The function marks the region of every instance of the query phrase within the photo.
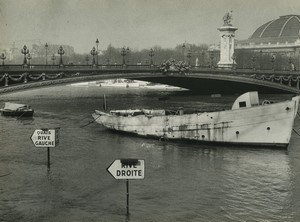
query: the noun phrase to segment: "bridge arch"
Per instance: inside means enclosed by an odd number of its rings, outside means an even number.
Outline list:
[[[195,70],[186,74],[177,72],[171,73],[163,73],[158,69],[148,70],[110,70],[106,73],[104,69],[100,72],[94,71],[93,72],[85,73],[78,71],[73,75],[70,75],[64,78],[63,75],[52,73],[52,77],[47,79],[36,77],[40,75],[45,75],[45,72],[36,73],[32,74],[31,81],[24,81],[18,84],[0,87],[0,94],[42,87],[45,87],[57,85],[109,79],[123,78],[136,80],[140,80],[177,86],[192,90],[202,94],[209,94],[220,93],[224,94],[235,93],[241,93],[247,91],[258,91],[262,93],[291,93],[298,94],[300,93],[299,86],[299,77],[298,80],[298,87],[293,87],[289,85],[280,84],[275,82],[253,78],[253,72],[244,74],[237,74],[231,71],[214,70],[210,70],[206,72],[202,70],[199,71]],[[15,79],[20,79],[22,74],[14,74],[14,76],[20,76]],[[31,75],[28,72],[26,76]],[[62,74],[61,70],[58,74]],[[3,73],[2,80],[4,75]]]

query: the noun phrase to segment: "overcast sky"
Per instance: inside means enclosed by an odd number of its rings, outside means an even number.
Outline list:
[[[300,0],[0,0],[0,48],[4,43],[23,42],[29,44],[29,40],[39,39],[42,43],[65,44],[74,46],[76,52],[80,53],[89,52],[98,37],[100,42],[99,48],[105,49],[109,43],[116,47],[128,46],[134,49],[150,48],[158,44],[164,48],[174,47],[178,44],[185,42],[197,44],[206,43],[217,43],[219,39],[217,28],[223,25],[222,18],[227,11],[233,10],[233,20],[232,24],[238,28],[235,36],[239,39],[246,39],[261,25],[282,15],[295,14],[300,14]]]

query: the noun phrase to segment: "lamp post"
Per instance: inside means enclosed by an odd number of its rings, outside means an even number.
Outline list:
[[[29,54],[29,50],[25,44],[21,51],[22,54],[24,54],[24,58],[23,63],[24,66],[27,66],[27,62],[26,55]]]
[[[30,54],[29,52],[27,56],[28,64],[30,67],[30,61],[32,58]]]
[[[46,55],[46,66],[47,64],[47,56],[48,46],[47,41],[45,45]]]
[[[293,71],[292,64],[292,58],[290,56],[288,60],[289,66],[288,70],[289,68],[289,71]]]
[[[232,57],[231,57],[233,62],[232,65],[232,69],[235,69],[235,65],[236,57],[235,53],[233,53]]]
[[[276,56],[272,55],[270,61],[272,65],[272,70],[274,70],[274,67],[275,57]]]
[[[96,57],[94,56],[98,54],[95,47],[93,47],[91,51],[90,50],[90,54],[93,56],[92,65],[95,66],[96,66],[95,58]]]
[[[127,59],[127,64],[131,63],[130,62],[129,58],[130,60],[129,55],[130,51],[129,47],[127,47],[126,52],[127,56],[128,54]]]
[[[185,46],[186,48],[185,43],[183,43],[182,48],[182,52],[183,62],[185,62],[185,55],[184,57],[185,53]]]
[[[87,54],[85,58],[86,62],[86,65],[88,65],[89,60],[89,56]]]
[[[2,53],[0,58],[2,61],[2,66],[4,66],[4,61],[6,58],[5,54],[3,53]]]
[[[189,67],[191,65],[190,61],[192,56],[191,54],[192,54],[190,50],[189,50],[187,54],[188,62]]]
[[[260,51],[260,70],[262,70],[262,53],[263,53],[261,49]]]
[[[55,63],[56,57],[54,53],[51,57],[52,62],[53,60],[53,66]]]
[[[151,48],[149,53],[150,59],[150,66],[153,66],[153,60],[154,52],[152,48]]]
[[[122,61],[122,65],[125,66],[126,66],[125,57],[127,53],[127,51],[124,46],[121,51]]]
[[[256,58],[254,55],[252,58],[252,66],[253,70],[255,70],[255,66]]]
[[[58,50],[58,53],[60,56],[59,66],[63,66],[63,64],[62,55],[66,53],[65,52],[62,46],[60,46]]]
[[[210,68],[213,68],[214,63],[213,65],[214,56],[212,52],[210,55],[211,65],[210,63]]]
[[[98,49],[99,41],[97,37],[96,41],[97,53],[97,67],[99,63],[98,62],[98,53],[99,53]]]
[[[202,49],[201,53],[202,57],[202,64],[200,65],[204,66],[205,64],[204,55],[205,57],[205,53]]]

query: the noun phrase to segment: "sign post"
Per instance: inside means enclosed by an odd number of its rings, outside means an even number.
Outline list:
[[[59,144],[59,128],[51,129],[43,128],[45,129],[36,129],[32,135],[31,138],[32,141],[35,146],[35,147],[42,148],[47,148],[47,165],[49,169],[50,167],[50,148],[55,147]]]
[[[126,180],[126,196],[127,202],[126,200],[127,205],[126,210],[127,208],[127,216],[129,216],[129,179],[144,179],[145,167],[144,160],[132,159],[118,159],[120,160],[116,160],[113,162],[111,164],[107,169],[107,170],[115,179],[120,180]]]

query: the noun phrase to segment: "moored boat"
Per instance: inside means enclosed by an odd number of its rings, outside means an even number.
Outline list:
[[[258,92],[247,92],[236,99],[230,110],[210,112],[199,112],[185,115],[182,109],[177,112],[170,112],[166,110],[151,110],[147,109],[125,110],[112,110],[109,112],[104,112],[97,110],[93,113],[93,117],[97,123],[101,124],[109,129],[137,134],[143,136],[156,137],[166,139],[177,139],[194,140],[203,142],[237,144],[287,147],[290,141],[292,130],[293,130],[294,120],[297,114],[300,96],[295,96],[290,100],[277,103],[272,103],[265,101],[261,104],[259,104]]]
[[[1,114],[4,116],[22,117],[32,117],[34,112],[34,110],[28,105],[24,104],[20,104],[8,102],[5,102],[5,104],[4,108],[0,109]]]

